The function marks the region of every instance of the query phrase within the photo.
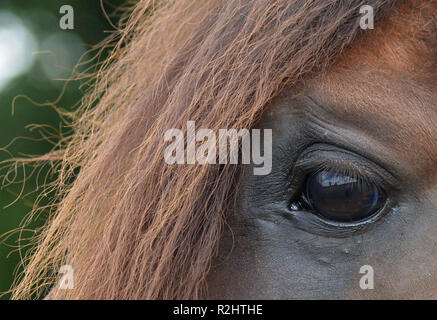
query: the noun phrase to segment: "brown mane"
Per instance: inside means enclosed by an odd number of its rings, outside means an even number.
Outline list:
[[[59,180],[53,184],[60,200],[27,263],[23,275],[17,281],[13,298],[27,298],[45,294],[58,278],[56,274],[61,265],[67,264],[75,268],[74,290],[57,290],[53,292],[55,298],[90,299],[175,299],[200,298],[211,258],[216,251],[226,212],[232,210],[234,190],[238,181],[238,166],[167,165],[164,161],[163,133],[170,128],[185,129],[186,120],[195,120],[197,126],[217,130],[221,128],[251,128],[259,118],[268,102],[284,88],[296,86],[304,79],[324,70],[359,34],[359,8],[363,5],[373,5],[376,23],[386,15],[386,11],[401,1],[389,0],[358,0],[340,1],[328,0],[216,1],[161,1],[143,0],[136,5],[121,27],[120,38],[112,56],[98,75],[96,85],[75,115],[73,126],[75,132],[63,148],[37,160],[43,161],[58,160],[61,165]]]

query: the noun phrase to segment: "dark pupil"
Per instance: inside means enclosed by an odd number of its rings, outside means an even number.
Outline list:
[[[386,195],[375,186],[358,179],[337,173],[325,171],[319,171],[312,174],[307,178],[306,189],[306,197],[309,204],[312,209],[322,216],[328,219],[341,222],[349,222],[361,220],[370,216],[381,208],[384,204],[386,200]]]

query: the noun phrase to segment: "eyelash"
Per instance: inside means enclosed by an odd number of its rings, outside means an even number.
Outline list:
[[[345,175],[363,182],[377,187],[384,190],[389,189],[388,184],[384,177],[381,176],[373,170],[360,161],[360,162],[351,159],[347,160],[343,160],[311,157],[311,152],[302,156],[295,162],[291,172],[289,180],[291,183],[290,188],[295,188],[299,185],[302,185],[308,175],[312,173],[325,170],[340,174]]]
[[[372,179],[369,175],[365,175],[357,168],[353,166],[341,166],[331,162],[332,161],[325,161],[319,165],[310,169],[311,168],[306,168],[305,172],[308,174],[309,173],[317,172],[322,171],[329,171],[338,174],[340,174],[348,176],[354,179],[356,179],[364,181],[368,183],[372,183]]]

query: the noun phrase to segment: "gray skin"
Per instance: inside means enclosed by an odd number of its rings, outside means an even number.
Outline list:
[[[390,50],[384,51],[378,59],[360,59],[364,49],[355,49],[326,74],[306,82],[301,88],[285,91],[269,105],[257,128],[269,128],[273,130],[273,164],[271,174],[256,177],[250,165],[244,167],[239,192],[237,209],[229,215],[220,244],[219,254],[214,260],[207,281],[208,289],[204,297],[218,299],[437,299],[437,89],[434,70],[429,70],[428,78],[434,81],[423,82],[425,75],[406,72],[413,68],[407,55],[393,63]],[[328,159],[348,167],[352,164],[362,170],[363,174],[384,190],[387,196],[387,203],[372,219],[357,223],[338,223],[326,220],[307,210],[292,211],[289,204],[299,196],[305,173]],[[363,290],[360,286],[360,267],[370,265],[374,271],[374,289]],[[304,169],[295,167],[303,158],[307,164]]]

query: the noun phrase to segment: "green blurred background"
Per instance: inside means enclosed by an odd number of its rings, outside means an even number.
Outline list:
[[[0,148],[4,147],[13,141],[8,150],[16,156],[23,154],[43,154],[53,147],[49,142],[41,140],[39,130],[28,126],[34,124],[47,125],[59,130],[62,121],[53,109],[36,105],[56,100],[60,95],[65,82],[57,79],[65,79],[70,77],[73,68],[84,53],[86,61],[93,56],[86,51],[106,37],[113,29],[105,13],[108,12],[111,23],[116,24],[119,17],[115,9],[126,3],[122,0],[103,0],[104,11],[100,0],[0,0]],[[22,220],[28,214],[39,191],[38,187],[44,179],[44,170],[38,180],[35,176],[24,184],[20,183],[8,185],[6,180],[0,181],[0,226],[0,235],[20,226]],[[0,238],[0,293],[9,289],[20,260],[26,250],[17,251],[18,233],[11,236]],[[66,88],[56,106],[68,109],[77,104],[83,94],[78,82],[71,82]],[[61,5],[70,5],[74,10],[74,30],[62,30],[58,24],[63,14],[59,13]],[[23,173],[29,174],[31,167],[27,168],[19,167],[17,181],[23,177]],[[10,158],[8,153],[0,149],[0,161]],[[31,228],[35,228],[44,222],[44,217],[32,223]],[[8,168],[0,165],[0,177],[4,178]],[[25,239],[33,232],[25,232],[20,236]],[[8,299],[10,294],[5,294],[0,299]],[[17,139],[17,137],[25,137],[33,139]],[[6,176],[12,178],[13,174]]]

